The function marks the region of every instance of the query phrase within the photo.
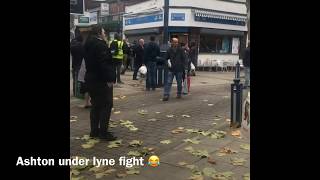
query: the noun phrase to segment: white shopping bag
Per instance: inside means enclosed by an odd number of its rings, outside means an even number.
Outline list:
[[[242,118],[241,129],[241,133],[244,137],[249,138],[250,138],[250,92],[248,92],[248,94],[243,104],[243,109],[242,113],[243,117]]]

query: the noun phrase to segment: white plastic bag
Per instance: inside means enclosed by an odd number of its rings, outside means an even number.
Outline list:
[[[146,75],[147,74],[147,70],[146,66],[141,66],[138,71],[139,71],[139,73],[143,74],[141,75]]]
[[[191,71],[195,71],[195,67],[193,63],[191,61]]]
[[[242,131],[241,133],[244,137],[249,138],[250,138],[250,92],[248,92],[248,94],[243,104],[243,109],[242,114],[243,116],[241,126],[241,131]]]

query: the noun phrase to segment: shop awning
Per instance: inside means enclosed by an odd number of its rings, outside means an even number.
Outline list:
[[[227,30],[217,29],[201,28],[200,30],[200,34],[208,34],[223,35],[238,36],[244,36],[244,32],[242,31],[237,31]]]
[[[130,30],[126,30],[125,29],[124,34],[128,35],[143,34],[158,34],[160,33],[159,28],[145,28],[147,29],[142,29]]]
[[[245,17],[241,17],[234,15],[223,15],[223,14],[212,11],[204,10],[196,10],[198,9],[194,10],[195,19],[196,21],[207,22],[224,24],[237,25],[245,26],[246,19]]]

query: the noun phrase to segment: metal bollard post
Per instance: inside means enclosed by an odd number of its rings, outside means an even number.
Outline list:
[[[241,126],[242,108],[242,96],[243,84],[240,83],[240,66],[239,61],[236,66],[236,69],[234,82],[235,83],[231,84],[231,122],[230,126],[232,126],[236,124],[237,129],[238,128]]]

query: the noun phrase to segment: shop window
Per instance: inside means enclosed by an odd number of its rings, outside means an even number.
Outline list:
[[[232,45],[232,37],[228,36],[209,35],[205,34],[204,35],[200,35],[200,53],[231,53]]]

